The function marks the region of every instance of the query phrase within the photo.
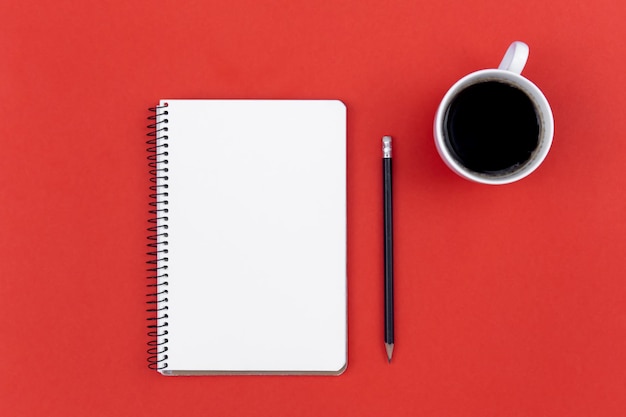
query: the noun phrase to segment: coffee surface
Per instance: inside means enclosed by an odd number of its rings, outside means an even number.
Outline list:
[[[445,123],[445,137],[455,159],[470,170],[480,173],[493,174],[512,171],[521,166],[531,158],[533,151],[538,147],[540,129],[535,107],[531,99],[521,90],[509,84],[495,81],[488,81],[471,85],[460,92],[450,104]]]

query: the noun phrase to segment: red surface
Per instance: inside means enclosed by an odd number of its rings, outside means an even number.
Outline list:
[[[4,1],[0,6],[0,106],[1,133],[0,232],[0,406],[5,416],[228,416],[346,416],[626,416],[626,174],[626,97],[625,4],[614,1],[363,1],[97,1]],[[146,109],[162,97],[201,98],[339,98],[348,105],[349,297],[349,368],[342,377],[224,377],[164,378],[146,369],[145,256],[148,179],[145,155]],[[556,128],[553,148],[541,169],[520,183],[498,187],[471,184],[449,171],[436,154],[431,133],[436,106],[449,86],[467,72],[497,65],[510,42],[517,39],[528,42],[532,52],[524,74],[541,87],[554,109]],[[395,137],[396,305],[396,348],[392,365],[387,365],[383,345],[380,138],[385,133]]]

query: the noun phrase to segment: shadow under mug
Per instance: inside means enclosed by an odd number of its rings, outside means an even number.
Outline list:
[[[511,44],[498,68],[476,71],[462,78],[448,90],[438,108],[434,124],[434,135],[436,147],[441,157],[451,170],[466,179],[480,183],[495,185],[511,183],[526,177],[538,168],[547,155],[552,143],[554,128],[553,114],[546,98],[539,88],[521,74],[529,55],[529,48],[525,43],[517,41]],[[521,152],[516,152],[525,146],[520,140],[530,143],[530,147]],[[523,136],[531,135],[530,142]],[[486,162],[482,167],[480,161]]]

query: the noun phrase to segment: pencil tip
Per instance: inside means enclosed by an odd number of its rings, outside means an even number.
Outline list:
[[[393,342],[392,344],[385,343],[386,352],[388,357],[388,362],[391,363],[393,352],[394,346]]]

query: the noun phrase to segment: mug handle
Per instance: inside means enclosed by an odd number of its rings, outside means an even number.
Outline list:
[[[519,41],[515,41],[510,45],[505,54],[498,68],[499,69],[513,72],[520,75],[527,61],[529,54],[529,49],[528,45],[523,42]]]

